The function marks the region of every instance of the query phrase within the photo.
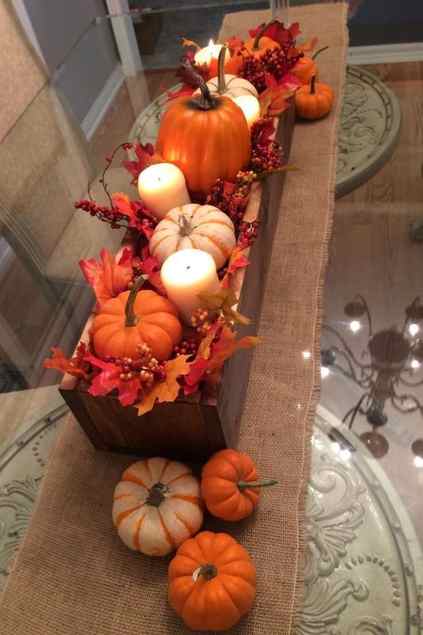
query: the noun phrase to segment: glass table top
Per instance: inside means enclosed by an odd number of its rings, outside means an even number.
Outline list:
[[[340,126],[337,198],[326,283],[321,348],[321,396],[313,441],[313,470],[307,516],[308,543],[305,604],[301,630],[304,635],[411,634],[423,632],[423,564],[419,542],[423,537],[423,288],[423,52],[423,10],[421,2],[349,0],[350,51],[347,87]],[[79,15],[76,7],[67,17],[68,36],[58,37],[64,27],[63,18],[32,3],[16,15],[10,7],[0,8],[0,20],[10,37],[8,99],[0,110],[0,576],[5,581],[14,551],[25,530],[48,455],[67,409],[57,391],[59,376],[41,365],[53,345],[70,354],[93,307],[93,295],[76,264],[82,259],[97,257],[102,246],[116,253],[124,233],[75,210],[74,201],[86,197],[88,181],[99,198],[104,159],[117,146],[142,130],[144,140],[155,140],[163,93],[177,83],[175,75],[182,35],[203,45],[217,36],[225,13],[268,8],[270,2],[154,0],[132,1],[123,16],[109,17],[101,2],[93,2]],[[129,191],[129,178],[117,159],[107,174],[113,191]],[[129,64],[140,58],[143,67],[135,76],[124,77],[119,63]],[[120,47],[125,29],[135,50],[123,61]],[[287,19],[295,22],[295,7],[306,2],[291,2]],[[110,2],[110,12],[119,14],[123,4]],[[373,590],[387,584],[387,595]],[[370,64],[373,54],[379,63]]]

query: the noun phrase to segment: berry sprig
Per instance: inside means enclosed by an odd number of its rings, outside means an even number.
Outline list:
[[[259,221],[256,220],[251,222],[242,222],[240,226],[240,231],[237,243],[240,247],[246,248],[251,246],[254,242],[258,235]]]
[[[193,357],[197,354],[198,346],[199,342],[194,338],[184,338],[178,345],[174,347],[174,351],[175,355],[188,355],[189,357]]]
[[[193,313],[191,317],[191,323],[193,327],[200,336],[205,337],[208,333],[212,325],[212,318],[211,314],[209,310],[205,308],[197,308]]]
[[[251,55],[243,56],[243,64],[239,74],[243,78],[249,81],[256,89],[260,93],[264,91],[267,87],[264,64],[258,59]]]
[[[163,381],[165,378],[164,366],[157,359],[153,357],[151,348],[145,343],[139,345],[137,351],[140,356],[134,359],[127,357],[120,358],[116,357],[108,357],[103,360],[121,368],[119,379],[123,381],[130,381],[137,378],[140,382],[142,390],[149,390],[156,381]]]

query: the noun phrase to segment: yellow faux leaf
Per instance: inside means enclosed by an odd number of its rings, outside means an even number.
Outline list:
[[[189,355],[180,355],[174,359],[170,360],[165,363],[165,369],[166,377],[164,381],[156,383],[150,391],[145,396],[142,401],[135,405],[138,410],[138,415],[140,416],[151,410],[154,406],[156,399],[159,403],[166,402],[171,402],[175,400],[179,393],[180,387],[177,378],[188,374],[190,370],[190,364],[186,361]]]

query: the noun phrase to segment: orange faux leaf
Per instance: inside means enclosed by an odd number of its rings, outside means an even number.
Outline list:
[[[94,259],[84,259],[79,262],[80,267],[87,282],[92,286],[98,302],[100,304],[126,290],[133,276],[132,261],[132,250],[126,247],[117,263],[115,256],[106,249],[101,249],[99,262]]]
[[[183,37],[181,43],[183,47],[190,48],[188,47],[193,47],[197,50],[199,50],[201,47],[194,41]]]
[[[180,355],[174,359],[170,360],[165,363],[165,370],[166,376],[165,380],[154,385],[150,392],[146,394],[142,401],[135,406],[138,410],[138,415],[140,416],[151,410],[154,406],[156,399],[159,403],[166,402],[174,402],[178,395],[180,390],[180,385],[177,378],[188,374],[190,370],[190,364],[186,361],[189,355]]]
[[[55,347],[51,347],[52,357],[44,360],[43,364],[44,368],[57,370],[65,374],[67,373],[76,377],[87,379],[89,375],[83,367],[83,358],[86,349],[84,344],[81,343],[74,358],[67,358],[61,348]]]
[[[289,105],[287,98],[292,95],[294,91],[286,89],[284,86],[279,86],[275,88],[268,88],[260,94],[259,99],[261,116],[263,117],[267,116],[272,117],[280,115],[283,112],[288,109]]]
[[[213,382],[218,381],[220,375],[220,371],[223,366],[224,362],[239,350],[251,348],[257,345],[260,340],[260,338],[253,336],[246,336],[238,340],[237,341],[235,332],[225,326],[218,341],[213,347],[213,353],[209,361],[208,368],[208,375],[207,379]]]

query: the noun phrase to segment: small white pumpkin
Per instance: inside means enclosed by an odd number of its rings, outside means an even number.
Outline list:
[[[150,252],[161,264],[174,252],[184,249],[199,249],[207,252],[214,258],[217,269],[221,268],[230,256],[235,246],[236,242],[233,222],[228,215],[211,205],[188,204],[183,206],[172,209],[156,227],[149,243]]]
[[[190,468],[178,462],[158,457],[136,462],[126,469],[115,489],[112,515],[114,524],[122,541],[131,549],[152,556],[163,556],[171,552],[186,540],[199,531],[203,521],[203,514],[201,505],[199,480],[193,476]]]
[[[258,93],[254,85],[244,78],[229,74],[224,74],[222,78],[219,81],[219,76],[213,78],[207,82],[207,86],[212,94],[219,94],[227,96],[233,100],[242,95],[251,95],[258,98]]]

